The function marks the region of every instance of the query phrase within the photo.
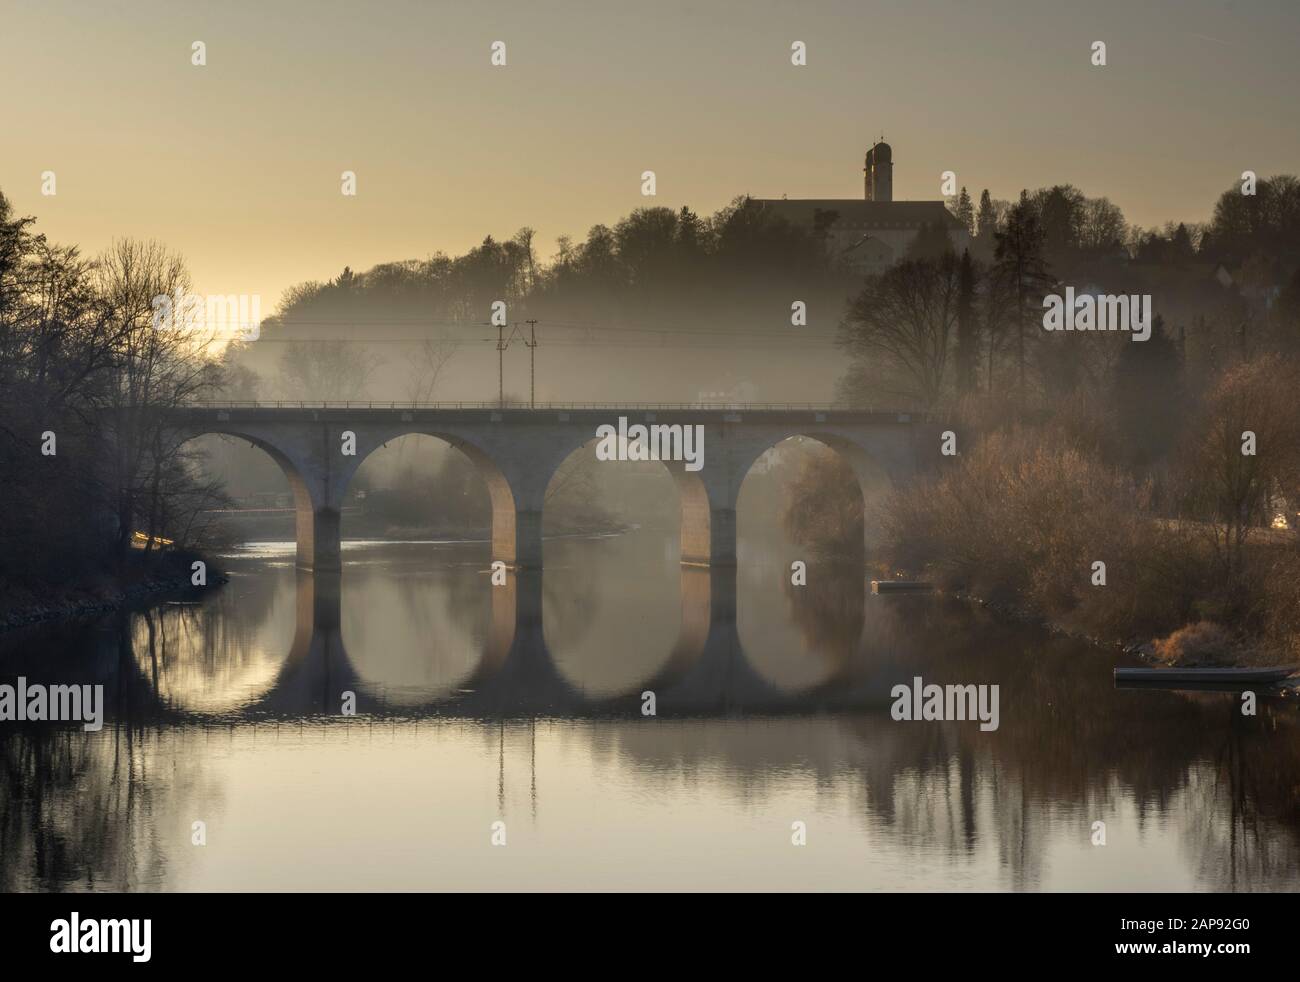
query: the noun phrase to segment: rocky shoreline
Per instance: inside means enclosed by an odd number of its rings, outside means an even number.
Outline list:
[[[30,600],[0,609],[0,633],[34,625],[57,623],[98,616],[170,596],[196,597],[228,580],[221,574],[212,574],[207,587],[194,587],[188,573],[148,577],[123,586],[115,584],[104,587],[84,587],[67,591],[48,600],[32,596]]]

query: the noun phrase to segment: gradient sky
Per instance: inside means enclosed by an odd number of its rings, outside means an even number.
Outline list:
[[[0,140],[0,189],[51,238],[97,253],[115,236],[158,237],[187,258],[200,292],[260,294],[267,314],[291,284],[381,262],[452,252],[532,226],[544,257],[562,233],[575,237],[649,203],[714,211],[735,196],[861,197],[862,152],[882,131],[894,149],[896,199],[937,198],[940,172],[953,169],[960,183],[1010,199],[1022,188],[1066,181],[1118,203],[1132,223],[1207,219],[1217,196],[1249,168],[1262,175],[1300,170],[1300,4],[1293,0],[1102,0],[769,2],[765,0],[417,3],[407,2],[15,2],[0,3],[0,74],[5,90]],[[340,172],[358,172],[358,197],[340,195]],[[640,173],[656,170],[659,196],[641,197]],[[808,67],[789,64],[794,39],[808,43]],[[1108,66],[1089,64],[1094,39],[1108,43]],[[491,42],[508,45],[507,67],[489,65]],[[207,43],[207,67],[189,64],[193,40]],[[39,193],[44,170],[57,172],[57,197]]]

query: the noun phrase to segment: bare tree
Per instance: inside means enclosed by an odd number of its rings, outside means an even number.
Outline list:
[[[457,341],[443,334],[434,337],[422,339],[419,350],[413,356],[407,384],[407,395],[410,402],[419,403],[432,401],[442,371],[457,352],[459,345]]]
[[[909,391],[926,407],[936,404],[943,390],[949,356],[955,336],[959,308],[960,270],[956,257],[950,252],[934,258],[904,260],[878,276],[869,278],[863,291],[852,301],[838,341],[854,358],[863,360],[884,353],[904,376]]]
[[[1300,485],[1300,413],[1293,394],[1300,385],[1300,372],[1275,356],[1238,364],[1227,371],[1211,392],[1182,459],[1182,485],[1190,515],[1203,521],[1225,582],[1232,583],[1242,570],[1245,547],[1254,529],[1267,524],[1271,517],[1271,503],[1277,492],[1293,500]]]
[[[371,376],[382,360],[362,346],[341,339],[327,341],[295,341],[286,345],[278,363],[280,386],[286,397],[312,401],[362,399]]]
[[[98,261],[96,268],[98,286],[116,329],[117,348],[112,387],[107,396],[113,453],[111,478],[117,501],[119,557],[125,557],[138,523],[145,521],[149,548],[169,511],[165,498],[188,491],[184,472],[176,466],[181,441],[164,429],[158,411],[188,403],[219,386],[222,373],[208,352],[213,339],[207,326],[190,319],[185,311],[172,309],[170,318],[157,317],[162,307],[155,298],[183,299],[189,295],[190,279],[182,259],[157,242],[125,239],[114,242]]]

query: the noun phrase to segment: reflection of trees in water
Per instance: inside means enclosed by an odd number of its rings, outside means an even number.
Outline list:
[[[984,812],[981,799],[987,798],[993,822],[981,834],[995,836],[1016,887],[1030,887],[1042,879],[1039,867],[1050,824],[1071,823],[1085,842],[1092,822],[1114,814],[1119,797],[1133,801],[1140,824],[1181,809],[1188,820],[1184,828],[1202,830],[1194,849],[1197,872],[1209,884],[1244,889],[1243,875],[1295,876],[1300,819],[1296,790],[1300,764],[1292,717],[1274,730],[1280,707],[1262,703],[1258,718],[1241,717],[1236,694],[1209,693],[1190,698],[1176,692],[1113,689],[1110,658],[1102,651],[997,623],[985,623],[936,599],[927,620],[916,616],[924,606],[901,607],[918,636],[918,648],[937,655],[920,673],[927,681],[999,683],[1001,709],[999,730],[985,733],[972,724],[931,724],[921,729],[947,734],[952,746],[916,740],[908,770],[937,783],[871,780],[875,808],[885,801],[898,814],[904,804],[918,814],[956,796],[964,827]],[[909,833],[919,829],[902,814],[899,829]],[[951,832],[939,840],[954,845],[959,838]],[[999,651],[1012,657],[978,657]]]
[[[847,796],[865,834],[955,875],[995,867],[1008,887],[1033,888],[1047,882],[1049,846],[1068,838],[1086,844],[1093,820],[1107,820],[1114,844],[1116,813],[1135,811],[1138,830],[1173,828],[1189,871],[1206,886],[1241,890],[1293,888],[1300,863],[1300,721],[1289,704],[1261,702],[1258,717],[1242,717],[1236,694],[1114,690],[1107,653],[1003,623],[939,598],[856,598],[847,578],[843,587],[791,594],[791,615],[811,642],[846,653],[846,685],[877,672],[884,687],[920,674],[926,681],[1000,684],[1000,729],[984,734],[975,723],[899,723],[890,719],[887,704],[851,715],[642,723],[602,720],[583,725],[592,757],[609,769],[632,764],[653,781],[680,781],[758,803],[789,792],[791,778]],[[0,737],[0,889],[125,889],[175,880],[168,858],[184,853],[192,810],[177,807],[209,796],[197,771],[203,755],[185,752],[185,740],[203,738],[197,726],[165,731],[110,721],[98,735],[56,726],[7,726]],[[196,642],[200,634],[241,638],[233,611],[208,629],[204,607],[178,607],[123,618],[107,646],[69,638],[66,651],[43,644],[40,658],[63,666],[66,681],[106,680],[109,711],[117,721],[149,719],[157,704],[140,674],[167,681],[183,649],[206,672],[230,651]],[[577,596],[592,596],[599,567],[575,569]],[[483,592],[470,577],[448,577],[466,600]],[[36,657],[10,660],[14,672],[38,678]],[[867,624],[850,652],[842,647],[855,622]],[[177,638],[191,634],[196,644],[177,648]]]
[[[175,877],[168,864],[168,839],[177,848],[188,844],[188,819],[179,806],[193,799],[200,779],[192,755],[160,752],[159,743],[175,739],[156,729],[109,725],[95,734],[78,729],[28,726],[0,740],[0,779],[5,787],[0,802],[0,890],[132,890],[160,885],[165,875]],[[155,768],[164,772],[155,780]]]
[[[111,634],[85,627],[55,634],[56,644],[41,647],[42,661],[58,665],[56,678],[40,667],[28,672],[20,660],[13,666],[33,680],[71,684],[104,684],[104,728],[94,733],[72,724],[32,723],[6,727],[0,735],[0,890],[134,890],[176,881],[167,853],[188,844],[194,799],[219,800],[219,787],[208,782],[201,771],[201,755],[184,751],[184,741],[205,739],[206,729],[170,729],[159,723],[160,703],[142,673],[164,682],[175,674],[177,658],[198,655],[197,663],[220,668],[221,652],[201,645],[182,650],[173,643],[183,623],[186,637],[195,637],[207,620],[201,607],[162,607],[143,615],[120,612],[105,621],[114,628]]]
[[[1186,846],[1196,860],[1198,876],[1236,891],[1294,888],[1294,872],[1300,868],[1300,843],[1296,840],[1300,821],[1300,729],[1293,707],[1261,704],[1258,717],[1251,719],[1240,714],[1240,700],[1235,696],[1216,696],[1203,700],[1204,716],[1217,723],[1206,735],[1203,761],[1191,771],[1184,802]]]
[[[77,729],[53,730],[32,725],[5,736],[0,755],[5,791],[0,807],[0,887],[9,892],[26,889],[59,890],[79,883],[112,887],[120,882],[125,845],[113,830],[126,829],[132,804],[138,800],[131,787],[132,757],[128,752],[125,771],[128,776],[124,795],[93,750],[93,735]]]
[[[270,581],[271,589],[246,591],[238,596],[223,589],[203,605],[165,605],[131,615],[128,629],[138,668],[163,703],[177,708],[204,711],[229,710],[270,689],[289,650],[294,628],[292,615],[283,617],[277,631],[268,631],[267,624],[277,600],[285,600],[280,582]]]
[[[870,627],[856,656],[861,671],[884,659],[899,683],[920,674],[927,683],[997,683],[1000,687],[1000,727],[983,733],[975,722],[895,723],[886,708],[850,716],[683,724],[667,735],[649,728],[612,724],[592,742],[613,760],[623,757],[664,778],[682,774],[725,786],[741,798],[763,800],[780,774],[811,774],[819,786],[847,788],[865,825],[882,825],[911,850],[944,856],[955,867],[971,863],[990,842],[1012,888],[1032,888],[1044,882],[1047,845],[1072,829],[1087,844],[1093,820],[1112,822],[1121,803],[1132,802],[1140,830],[1159,819],[1179,817],[1192,870],[1208,886],[1242,890],[1293,885],[1300,858],[1300,722],[1287,704],[1261,702],[1258,717],[1242,717],[1237,694],[1114,690],[1109,656],[1100,650],[995,621],[939,598],[909,598],[888,608],[867,599]],[[814,612],[820,605],[835,612],[836,600],[811,596],[794,613],[815,633]],[[892,627],[876,621],[887,608]]]
[[[834,564],[814,566],[808,570],[809,582],[803,586],[792,585],[789,575],[781,579],[788,606],[788,616],[803,636],[806,650],[829,660],[834,666],[833,677],[853,661],[858,650],[863,628],[864,593],[860,564],[855,568]]]

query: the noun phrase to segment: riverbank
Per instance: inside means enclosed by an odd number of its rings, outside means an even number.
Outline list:
[[[997,602],[989,605],[1077,638],[1125,648],[1161,664],[1193,667],[1276,666],[1300,662],[1300,554],[1292,534],[1253,525],[1231,525],[1167,514],[1191,491],[1168,492],[1158,507],[1152,488],[1093,448],[1075,446],[1068,432],[1022,429],[989,434],[957,462],[921,484],[888,492],[875,511],[878,527],[876,558],[886,569],[932,580],[938,588]],[[1195,476],[1182,475],[1183,488],[1196,488]]]
[[[1028,607],[991,600],[960,590],[944,590],[936,586],[937,591],[986,610],[1001,620],[1038,627],[1054,635],[1070,638],[1097,647],[1117,650],[1146,659],[1153,648],[1151,644],[1132,639],[1103,638],[1088,634],[1059,622],[1054,622]]]
[[[213,588],[227,582],[227,578],[208,563],[207,586],[197,587],[191,583],[190,563],[198,556],[177,554],[159,561],[156,556],[147,567],[142,560],[129,564],[124,578],[101,572],[74,583],[54,584],[17,583],[10,581],[0,583],[0,632],[38,624],[53,623],[100,615],[169,596],[196,597]]]
[[[1053,620],[1026,606],[988,600],[965,591],[956,590],[946,591],[936,588],[941,592],[967,603],[981,607],[1001,620],[1038,627],[1051,634],[1088,644],[1095,647],[1117,651],[1157,667],[1274,667],[1287,660],[1238,640],[1226,646],[1211,659],[1189,657],[1168,659],[1160,656],[1161,641],[1157,639],[1109,638],[1092,635],[1064,623]],[[1184,628],[1170,637],[1187,633],[1189,629]],[[1215,625],[1215,634],[1227,632]]]

